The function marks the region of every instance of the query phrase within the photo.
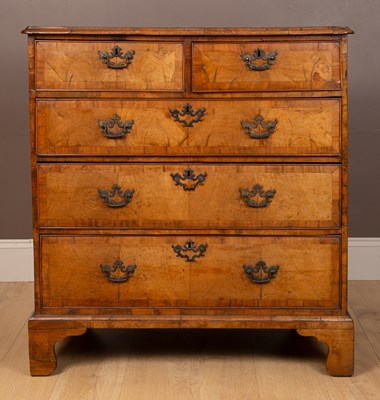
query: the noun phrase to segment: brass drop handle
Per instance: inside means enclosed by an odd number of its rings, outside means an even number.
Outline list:
[[[137,267],[134,263],[127,266],[126,267],[121,259],[116,259],[113,265],[105,264],[101,264],[100,267],[110,282],[120,283],[128,281],[129,277],[134,273]]]
[[[275,130],[278,120],[276,119],[272,121],[265,122],[264,118],[260,115],[256,115],[252,123],[246,120],[241,120],[240,123],[244,130],[244,132],[254,139],[264,139],[269,137]]]
[[[131,202],[134,193],[134,189],[128,189],[123,192],[121,188],[118,184],[114,184],[109,192],[107,190],[101,189],[98,190],[99,195],[104,203],[111,208],[120,208],[125,206]],[[114,200],[116,193],[121,200],[119,201]]]
[[[275,278],[278,271],[280,267],[276,265],[268,267],[264,261],[260,260],[256,264],[255,266],[243,265],[243,268],[246,274],[250,281],[256,284],[264,284],[268,283]]]
[[[108,68],[115,69],[123,69],[128,68],[128,65],[132,63],[133,58],[135,54],[134,50],[127,51],[125,54],[119,46],[114,46],[110,52],[99,50],[98,53],[99,57],[102,61],[102,63],[107,65]],[[117,63],[110,60],[115,58],[118,58],[123,61]]]
[[[194,191],[197,186],[204,183],[205,180],[207,176],[206,172],[197,175],[196,176],[194,172],[191,168],[187,168],[182,175],[179,173],[174,173],[176,174],[171,173],[171,176],[176,186],[180,186],[186,191]],[[190,184],[181,182],[184,181],[189,181]]]
[[[126,136],[126,134],[130,133],[134,123],[134,120],[127,120],[124,122],[122,122],[120,117],[115,113],[110,120],[99,120],[98,123],[99,128],[100,128],[105,136],[109,138],[114,139],[122,138]],[[112,129],[116,127],[120,129],[116,130]]]
[[[275,189],[271,189],[264,192],[262,185],[257,184],[252,187],[252,191],[245,188],[240,189],[240,194],[248,206],[255,208],[260,208],[269,206],[273,199],[275,195],[276,191]]]
[[[179,245],[181,244],[172,245],[172,247],[177,257],[185,258],[186,262],[195,262],[197,258],[204,257],[205,253],[207,249],[208,245],[207,243],[201,244],[198,246],[196,246],[195,242],[189,239],[184,244],[184,246]],[[195,253],[191,256],[185,253]]]
[[[201,122],[203,117],[206,113],[206,109],[204,108],[199,108],[198,110],[194,110],[194,109],[191,104],[187,104],[181,109],[183,110],[173,109],[169,109],[169,111],[174,120],[180,123],[185,127],[193,127],[193,124],[196,123]],[[186,118],[179,118],[181,117],[188,117]],[[191,119],[187,118],[191,116]]]
[[[278,53],[275,51],[271,51],[267,54],[263,49],[257,47],[252,54],[246,53],[241,53],[240,55],[241,59],[250,70],[257,71],[264,71],[269,69],[271,65],[275,63]],[[257,63],[256,60],[261,60],[265,62]]]

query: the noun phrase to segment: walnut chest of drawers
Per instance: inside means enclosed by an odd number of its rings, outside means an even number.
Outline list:
[[[81,335],[89,328],[211,328],[294,329],[302,336],[313,336],[330,347],[325,367],[333,375],[351,375],[353,371],[353,322],[347,312],[347,38],[350,28],[231,29],[28,28],[23,31],[29,35],[30,105],[35,255],[35,311],[29,322],[30,367],[32,375],[48,375],[56,366],[54,343],[69,336]]]

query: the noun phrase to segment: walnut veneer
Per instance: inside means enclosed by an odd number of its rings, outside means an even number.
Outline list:
[[[30,84],[30,124],[32,157],[35,263],[35,313],[29,320],[30,366],[32,375],[49,375],[56,367],[54,344],[63,338],[82,334],[89,328],[204,328],[296,329],[300,335],[313,336],[330,346],[325,368],[333,375],[346,376],[353,373],[353,324],[347,310],[347,36],[352,30],[338,27],[313,28],[229,29],[48,28],[28,27]]]

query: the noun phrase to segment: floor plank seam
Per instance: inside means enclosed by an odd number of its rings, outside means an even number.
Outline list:
[[[12,342],[5,353],[3,355],[0,360],[0,364],[2,364],[4,360],[10,352],[20,336],[25,328],[25,326],[27,331],[28,320],[26,320],[19,331],[14,337],[13,341]]]
[[[362,324],[360,320],[360,318],[354,310],[354,307],[349,304],[350,311],[353,315],[354,313],[355,318],[361,329],[373,352],[378,361],[380,362],[380,358],[377,352],[372,343],[370,338],[368,336],[365,328]],[[356,338],[356,335],[355,336]]]
[[[128,367],[126,367],[124,372],[122,381],[119,395],[118,400],[124,400],[125,398],[126,397],[122,397],[123,393],[123,386],[127,375]],[[131,353],[131,346],[133,343],[134,338],[135,340],[135,332],[133,332],[132,335],[131,339],[131,343],[129,344],[128,351],[127,360],[127,364],[130,363]]]

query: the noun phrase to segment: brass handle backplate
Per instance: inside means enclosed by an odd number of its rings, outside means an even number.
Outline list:
[[[104,135],[109,138],[114,139],[122,138],[126,136],[126,134],[130,133],[134,123],[134,120],[127,120],[124,122],[122,122],[120,117],[115,113],[110,120],[99,120],[98,123],[99,128],[102,130]],[[120,130],[113,130],[116,125]]]
[[[114,208],[120,208],[126,205],[131,202],[134,193],[134,189],[128,189],[123,192],[118,184],[114,184],[109,192],[106,190],[99,189],[98,191],[99,195],[104,203],[109,207]],[[119,201],[114,200],[116,193],[121,200]]]
[[[191,104],[187,104],[181,109],[183,110],[173,109],[169,109],[169,111],[172,116],[174,120],[180,123],[185,127],[193,127],[193,124],[196,123],[201,122],[203,117],[206,113],[206,109],[205,108],[201,108],[195,111]],[[186,118],[179,118],[181,117],[188,117]],[[190,117],[192,118],[187,118]]]
[[[195,175],[193,170],[190,168],[186,168],[188,169],[185,169],[183,174],[175,173],[176,174],[171,173],[171,176],[176,186],[180,186],[186,191],[194,191],[197,186],[204,183],[205,180],[207,176],[207,173],[205,172],[202,174]],[[189,184],[183,183],[182,181],[188,181],[191,183]]]
[[[243,265],[243,268],[247,276],[251,282],[258,284],[264,284],[268,283],[275,278],[278,271],[280,267],[276,265],[268,267],[264,261],[260,260],[256,264],[255,266]]]
[[[121,259],[116,259],[112,266],[108,264],[101,264],[100,267],[110,282],[120,283],[128,281],[129,277],[133,274],[137,267],[134,263],[127,266],[126,267]]]
[[[274,196],[277,191],[273,189],[264,191],[262,185],[257,184],[250,190],[244,188],[240,189],[240,195],[249,206],[255,208],[267,207],[271,203]]]
[[[269,137],[275,130],[278,120],[276,119],[272,121],[265,122],[264,118],[260,115],[256,115],[252,123],[246,120],[242,120],[240,121],[245,133],[249,135],[252,139],[264,139]]]
[[[181,244],[172,245],[172,247],[177,257],[185,258],[186,262],[195,262],[197,258],[204,257],[205,253],[207,249],[208,245],[207,243],[196,246],[194,242],[191,240],[187,240],[184,245],[184,246],[179,245]],[[189,252],[194,254],[191,256],[188,255]]]
[[[257,47],[252,54],[246,53],[241,53],[240,56],[245,65],[251,69],[249,70],[258,71],[264,71],[269,69],[271,65],[275,63],[278,53],[276,51],[272,51],[267,54],[263,49]],[[257,60],[261,60],[264,62],[257,63]]]
[[[107,65],[108,68],[115,69],[123,69],[128,68],[128,65],[132,63],[132,60],[135,54],[134,50],[127,51],[125,54],[119,46],[114,46],[110,52],[99,50],[98,54],[103,63]],[[123,61],[117,63],[110,60],[115,59],[113,58],[118,58]]]

